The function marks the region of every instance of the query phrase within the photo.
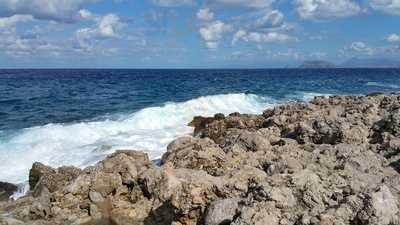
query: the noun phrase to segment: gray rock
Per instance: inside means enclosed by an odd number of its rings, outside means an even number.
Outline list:
[[[205,224],[207,225],[211,225],[228,224],[232,221],[237,212],[239,199],[234,199],[230,198],[232,199],[228,199],[218,200],[213,202],[208,206],[205,219]]]

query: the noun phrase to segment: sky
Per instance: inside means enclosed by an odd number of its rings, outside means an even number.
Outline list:
[[[291,67],[307,60],[326,60],[338,64],[352,58],[373,58],[400,59],[400,0],[0,0],[0,68],[239,68],[262,68]]]

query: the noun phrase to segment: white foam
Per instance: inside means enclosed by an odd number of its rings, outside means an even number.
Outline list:
[[[19,198],[23,197],[29,190],[30,189],[29,182],[27,181],[23,182],[25,183],[21,183],[16,186],[18,187],[17,191],[10,196],[11,199],[16,200]]]
[[[180,103],[167,103],[159,107],[146,108],[134,113],[123,116],[116,120],[108,120],[67,124],[50,124],[43,126],[24,129],[16,135],[0,143],[0,180],[13,183],[24,183],[28,178],[28,173],[32,163],[37,161],[53,167],[58,167],[64,165],[71,165],[81,167],[93,164],[117,149],[130,149],[143,150],[148,153],[151,159],[157,159],[165,152],[167,144],[179,136],[190,134],[193,130],[186,125],[196,115],[211,116],[218,112],[227,114],[232,112],[251,113],[260,113],[266,108],[276,103],[274,100],[250,94],[228,94],[203,97]]]

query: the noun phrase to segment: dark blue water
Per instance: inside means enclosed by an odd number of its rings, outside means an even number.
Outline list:
[[[164,153],[168,144],[177,137],[191,133],[193,129],[186,125],[196,115],[210,116],[219,112],[226,114],[237,111],[245,113],[261,113],[265,108],[289,101],[305,101],[316,95],[328,95],[347,94],[356,95],[374,92],[396,92],[400,90],[400,69],[334,69],[316,70],[283,69],[279,70],[0,70],[0,180],[14,183],[25,182],[28,178],[29,170],[33,162],[38,161],[54,167],[65,165],[84,166],[91,165],[118,149],[133,149],[146,151],[151,159],[157,159]]]
[[[201,96],[234,93],[249,93],[281,99],[296,95],[299,92],[325,93],[334,94],[364,94],[379,91],[387,92],[400,90],[400,69],[331,69],[317,70],[275,69],[273,70],[0,70],[0,131],[12,130],[53,123],[65,123],[86,120],[111,114],[137,111],[143,108],[160,105],[168,101],[183,102]]]

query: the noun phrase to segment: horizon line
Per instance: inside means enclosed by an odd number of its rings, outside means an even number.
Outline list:
[[[138,68],[132,67],[125,67],[127,68],[121,67],[25,67],[20,68],[16,67],[2,68],[0,66],[0,70],[112,70],[110,69],[119,70],[265,70],[272,69],[270,70],[277,69],[310,70],[318,70],[341,69],[400,69],[400,67],[342,67],[320,68],[312,68],[290,67],[224,67],[226,68],[220,67],[212,67],[208,68],[192,67],[173,68],[165,67],[156,68],[136,67]]]

